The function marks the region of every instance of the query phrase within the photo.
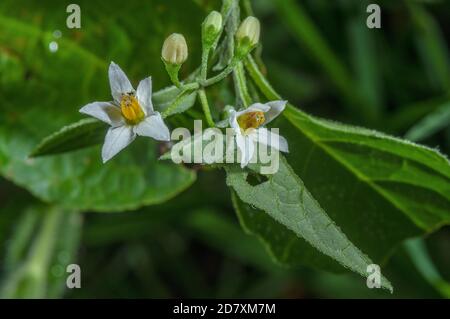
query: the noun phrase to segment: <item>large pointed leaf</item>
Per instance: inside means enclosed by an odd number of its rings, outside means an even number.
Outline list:
[[[448,159],[435,150],[374,131],[341,124],[312,117],[290,105],[284,112],[284,117],[274,125],[280,126],[280,133],[288,139],[290,152],[287,158],[296,174],[301,178],[314,198],[354,244],[367,254],[377,263],[385,261],[399,243],[406,238],[429,232],[445,224],[450,224],[450,167]],[[246,64],[255,82],[268,99],[281,99],[258,70],[255,63],[251,60]]]
[[[244,202],[237,196],[236,192],[232,191],[232,198],[233,206],[239,219],[240,224],[247,233],[257,236],[262,242],[275,261],[283,265],[294,267],[307,265],[311,267],[323,269],[332,272],[341,272],[346,269],[341,266],[334,260],[323,254],[294,232],[283,225],[261,210]]]
[[[283,236],[288,236],[292,233],[303,239],[323,254],[332,258],[345,267],[363,276],[367,276],[367,266],[374,263],[350,242],[345,235],[328,216],[306,188],[302,181],[297,177],[285,159],[281,157],[279,164],[279,169],[275,174],[267,176],[269,180],[255,186],[250,185],[247,179],[249,173],[236,166],[226,167],[227,175],[227,184],[232,187],[243,201],[265,212],[285,227],[278,230]],[[283,252],[287,254],[295,254],[303,259],[307,254],[303,255],[295,250],[289,252],[293,248],[300,248],[296,245],[297,237],[291,237],[290,246],[287,242]],[[384,277],[381,284],[386,288],[393,290],[390,284]],[[251,169],[257,171],[257,165]]]
[[[416,226],[426,230],[431,230],[444,223],[450,222],[450,166],[448,160],[436,151],[410,142],[398,139],[365,129],[346,126],[310,117],[290,106],[285,112],[285,116],[289,123],[283,123],[288,136],[294,133],[293,128],[297,128],[296,138],[291,138],[293,152],[292,156],[303,154],[300,161],[298,156],[295,166],[307,175],[312,174],[311,167],[318,165],[322,167],[322,171],[321,178],[334,179],[332,175],[324,176],[331,165],[325,168],[321,166],[325,163],[333,161],[337,173],[337,168],[347,172],[352,178],[340,179],[341,189],[346,188],[358,192],[367,188],[371,195],[380,198],[379,205],[384,202],[400,213]],[[303,140],[298,133],[305,134]],[[306,143],[310,143],[308,148]]]
[[[60,130],[47,137],[31,152],[30,157],[36,157],[44,155],[56,154],[63,153],[88,147],[102,143],[108,126],[104,123],[92,118],[87,118],[64,127]]]

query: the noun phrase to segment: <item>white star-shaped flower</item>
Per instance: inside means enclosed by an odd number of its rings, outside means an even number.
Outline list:
[[[229,123],[230,127],[233,128],[234,133],[237,146],[241,153],[240,163],[242,168],[248,165],[256,150],[256,143],[267,145],[269,147],[284,152],[288,152],[288,144],[285,138],[269,130],[262,126],[269,123],[279,115],[285,108],[287,101],[271,101],[265,104],[257,103],[253,104],[246,109],[238,112],[234,110],[230,110]]]
[[[81,113],[89,115],[106,123],[111,126],[107,132],[102,150],[102,158],[104,163],[110,159],[135,140],[137,135],[150,137],[157,140],[164,141],[170,141],[170,133],[159,112],[154,111],[151,99],[152,95],[152,82],[150,76],[141,81],[135,91],[128,78],[118,65],[111,61],[109,68],[109,79],[113,101],[109,102],[94,102],[86,105],[80,109]]]

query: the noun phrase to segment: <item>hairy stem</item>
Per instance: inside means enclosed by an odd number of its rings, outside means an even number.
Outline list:
[[[235,86],[236,84],[238,94],[245,108],[246,108],[250,105],[252,100],[249,94],[246,79],[244,70],[242,62],[238,62],[234,70],[235,82]]]
[[[212,118],[208,102],[205,90],[203,89],[201,89],[197,92],[199,93],[199,97],[205,117],[207,122],[210,127],[215,127],[215,124],[213,119]]]
[[[201,64],[201,70],[200,77],[201,81],[205,81],[207,77],[208,64],[208,60],[210,51],[210,47],[204,47],[202,51]]]
[[[281,99],[281,97],[275,90],[267,80],[263,74],[262,74],[253,58],[249,55],[245,61],[245,65],[250,75],[264,95],[269,99],[272,100],[277,100]]]
[[[228,66],[220,73],[213,77],[202,82],[202,86],[206,87],[214,84],[222,80],[230,74],[234,69],[236,65],[239,61],[238,59],[232,59],[232,60]]]

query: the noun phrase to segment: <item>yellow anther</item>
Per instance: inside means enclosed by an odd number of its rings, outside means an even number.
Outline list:
[[[265,112],[259,111],[253,111],[255,112],[250,112],[240,115],[237,120],[240,127],[243,132],[245,132],[249,129],[256,129],[263,124],[265,120],[264,113]]]
[[[145,115],[135,96],[132,94],[124,94],[121,99],[120,104],[122,114],[129,123],[134,124],[138,123],[142,120],[144,119]]]

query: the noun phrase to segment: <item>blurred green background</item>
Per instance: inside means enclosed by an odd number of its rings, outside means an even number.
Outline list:
[[[397,249],[383,271],[395,288],[394,294],[366,287],[364,279],[352,274],[338,275],[305,268],[286,268],[275,263],[257,238],[244,234],[232,207],[223,172],[196,168],[177,168],[177,175],[165,164],[152,164],[136,153],[151,142],[141,141],[109,167],[101,168],[99,147],[47,159],[31,160],[26,156],[43,137],[81,117],[77,110],[89,101],[110,99],[106,68],[111,60],[119,64],[134,82],[152,74],[155,91],[170,84],[159,56],[164,38],[173,32],[184,33],[189,46],[190,58],[181,70],[185,77],[200,64],[200,24],[209,11],[220,9],[220,1],[193,0],[109,1],[77,1],[81,8],[81,29],[68,29],[66,7],[74,1],[18,1],[1,0],[0,7],[0,297],[83,298],[116,297],[131,298],[174,297],[345,298],[448,298],[450,275],[450,229],[445,227],[422,240],[413,239]],[[354,0],[262,0],[242,1],[242,15],[253,13],[262,23],[262,46],[258,48],[268,77],[283,97],[311,114],[372,128],[438,148],[445,154],[450,154],[450,1],[377,1],[382,11],[382,29],[368,29],[366,7],[372,1]],[[73,263],[81,265],[82,289],[65,289],[66,266]],[[212,94],[216,104],[223,104],[234,93],[220,87]],[[156,190],[140,205],[128,197],[132,189],[137,197],[144,188]],[[146,157],[155,159],[160,150],[151,146]],[[91,163],[89,170],[82,170],[80,163]],[[183,119],[174,117],[172,125]]]

